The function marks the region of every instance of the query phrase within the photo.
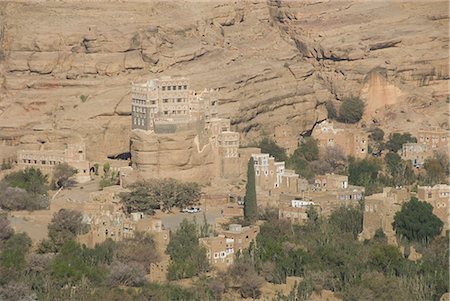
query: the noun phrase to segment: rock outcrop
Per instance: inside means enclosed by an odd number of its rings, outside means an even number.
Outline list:
[[[406,128],[411,125],[404,121],[397,122],[385,117],[392,105],[414,113],[415,124],[444,125],[449,117],[440,108],[445,107],[448,96],[448,18],[446,2],[314,1],[260,1],[216,2],[166,1],[110,2],[0,2],[0,129],[2,136],[15,137],[19,144],[57,142],[81,137],[86,141],[89,160],[100,160],[110,154],[129,150],[130,109],[130,83],[166,75],[189,77],[195,88],[219,88],[221,111],[232,118],[233,126],[246,138],[253,139],[263,132],[271,135],[277,126],[289,125],[295,136],[309,131],[317,121],[327,118],[323,103],[328,100],[339,101],[350,95],[360,95],[369,103],[366,124],[370,124],[374,111],[378,120],[385,120],[383,127],[388,128],[395,122],[395,127]]]
[[[170,177],[186,181],[196,181],[202,183],[207,183],[217,176],[218,170],[218,155],[212,148],[211,144],[206,144],[200,149],[196,142],[197,133],[193,130],[172,134],[156,134],[140,130],[133,130],[131,137],[131,146],[133,161],[133,168],[135,168],[140,178],[145,179],[156,177],[161,178]]]

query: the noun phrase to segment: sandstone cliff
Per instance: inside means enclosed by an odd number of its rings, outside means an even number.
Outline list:
[[[105,155],[129,150],[130,120],[130,82],[167,75],[189,76],[195,89],[214,88],[220,89],[220,106],[223,115],[231,116],[233,125],[250,139],[263,131],[270,134],[276,126],[286,124],[292,125],[294,136],[310,130],[318,120],[327,118],[322,103],[328,100],[341,101],[346,95],[360,95],[369,103],[365,124],[377,122],[387,129],[408,129],[429,123],[447,127],[448,71],[448,11],[446,2],[348,1],[227,1],[195,2],[191,1],[81,2],[0,2],[0,136],[11,144],[60,143],[75,136],[86,141],[89,160],[101,160]]]

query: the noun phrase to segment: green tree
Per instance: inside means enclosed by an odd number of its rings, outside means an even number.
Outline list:
[[[295,172],[304,178],[311,180],[314,178],[314,172],[311,167],[308,161],[303,158],[304,157],[295,156],[295,152],[290,158],[288,162],[288,163],[289,168],[291,168],[295,170]]]
[[[346,123],[352,123],[350,124],[356,123],[361,120],[362,117],[364,112],[365,105],[363,101],[359,98],[357,97],[349,97],[351,98],[344,99],[340,107],[339,112],[339,121]]]
[[[329,223],[339,230],[343,232],[350,233],[352,234],[354,239],[356,239],[358,235],[362,230],[363,213],[361,209],[354,206],[342,206],[337,209],[333,211],[329,218]]]
[[[277,145],[276,142],[271,139],[267,137],[264,137],[258,144],[258,146],[261,150],[262,153],[267,153],[274,157],[276,161],[287,161],[288,157],[287,157],[285,149]]]
[[[48,234],[49,240],[45,240],[41,243],[40,250],[42,252],[48,252],[46,251],[54,252],[59,250],[62,245],[67,241],[75,239],[77,235],[84,234],[89,230],[89,226],[83,222],[83,216],[79,211],[67,209],[61,209],[55,213],[48,227]]]
[[[206,250],[199,245],[198,237],[199,239],[197,224],[184,219],[181,223],[177,231],[173,234],[167,247],[166,252],[170,255],[171,261],[168,268],[168,278],[171,280],[189,278],[208,270],[209,266],[206,256]]]
[[[70,186],[74,184],[74,181],[70,178],[77,173],[77,170],[66,163],[62,163],[57,165],[54,169],[53,174],[53,180],[57,188]]]
[[[155,209],[161,209],[167,211],[171,211],[173,207],[183,208],[194,204],[199,201],[201,194],[200,186],[196,183],[192,182],[183,182],[173,179],[154,179],[150,181],[142,181],[135,183],[130,186],[131,192],[121,193],[120,196],[125,208],[128,213],[135,212],[143,212],[149,214],[153,214]]]
[[[383,130],[377,127],[376,127],[369,130],[369,138],[370,138],[375,141],[379,143],[383,142],[384,138],[384,134],[385,134]]]
[[[47,175],[43,175],[39,169],[31,168],[26,168],[25,170],[11,173],[6,176],[3,181],[7,183],[8,186],[20,188],[25,189],[27,192],[35,194],[40,195],[46,194],[48,189],[48,179]]]
[[[390,152],[385,156],[384,160],[386,164],[387,169],[392,177],[393,183],[394,185],[399,186],[407,184],[411,184],[414,182],[415,178],[411,161],[403,161],[397,153]]]
[[[0,261],[2,266],[12,270],[17,269],[21,269],[25,268],[26,263],[25,256],[31,247],[31,240],[26,233],[19,233],[11,236],[6,242],[2,248],[2,252],[0,254]]]
[[[255,179],[254,159],[251,157],[248,163],[247,177],[246,190],[244,205],[244,217],[248,222],[252,223],[256,221],[258,215],[257,208],[256,186]]]
[[[81,245],[73,240],[68,240],[62,245],[58,254],[50,264],[49,267],[50,276],[54,283],[60,287],[68,285],[75,286],[85,278],[89,279],[92,283],[99,285],[106,277],[106,269],[99,264],[103,262],[96,262],[92,256],[92,250],[81,246]]]
[[[401,269],[402,259],[402,255],[398,249],[398,247],[386,244],[376,244],[370,249],[369,258],[369,262],[373,267],[375,269],[381,272],[389,274],[398,273]]]
[[[300,158],[304,159],[309,162],[320,159],[319,158],[319,150],[318,145],[316,140],[310,137],[305,137],[304,142],[300,144],[298,148],[296,149],[291,157],[293,159],[300,159]]]
[[[379,184],[378,179],[378,175],[380,167],[377,161],[373,159],[367,159],[359,160],[351,159],[349,162],[349,183],[354,185],[363,186],[365,187],[366,196],[374,193],[377,189]]]
[[[149,182],[143,181],[132,184],[130,187],[131,192],[120,193],[120,197],[127,213],[138,212],[143,212],[147,214],[154,214],[154,210],[159,209],[160,207],[160,201],[157,197],[153,192],[154,185]]]
[[[387,142],[386,143],[386,148],[392,152],[396,153],[400,150],[402,149],[403,144],[413,142],[417,142],[417,139],[414,137],[409,133],[402,133],[404,134],[396,133],[391,133]]]
[[[395,213],[393,226],[397,235],[409,241],[417,242],[427,244],[442,231],[443,223],[432,211],[433,209],[432,205],[423,201],[419,201],[416,197],[411,197],[410,201],[403,204],[400,211]]]

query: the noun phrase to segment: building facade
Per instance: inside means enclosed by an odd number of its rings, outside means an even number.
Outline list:
[[[300,192],[301,183],[299,175],[293,171],[285,168],[285,162],[276,162],[275,159],[268,154],[251,154],[254,160],[255,178],[255,182],[257,193],[262,196],[270,197],[285,193],[286,194],[295,194]]]
[[[425,160],[432,157],[433,156],[433,152],[432,151],[427,144],[419,143],[406,143],[402,145],[402,152],[401,156],[403,160],[407,160],[411,161],[414,167],[421,168],[425,162]]]
[[[417,193],[418,198],[423,201],[430,203],[433,207],[433,213],[443,221],[445,225],[445,229],[449,230],[449,213],[448,211],[450,199],[450,185],[442,184],[438,184],[434,186],[418,186]]]
[[[310,207],[314,207],[319,214],[320,212],[320,207],[315,204],[315,203],[311,201],[297,200],[295,199],[290,202],[281,202],[280,200],[279,207],[279,219],[285,219],[289,220],[293,224],[299,224],[301,225],[306,223],[308,219],[307,211]]]
[[[219,269],[224,269],[233,264],[234,260],[234,240],[230,238],[226,238],[225,235],[220,235],[215,237],[199,238],[199,244],[206,249],[206,254],[210,264],[215,267]]]
[[[239,133],[231,131],[230,119],[216,117],[218,113],[217,90],[204,90],[198,93],[190,88],[189,80],[182,78],[176,78],[164,77],[160,79],[154,79],[140,84],[132,83],[132,101],[131,105],[132,117],[132,128],[130,148],[132,161],[131,165],[136,175],[129,174],[131,178],[166,177],[173,177],[184,181],[187,176],[191,180],[204,183],[210,182],[215,178],[235,178],[241,175],[239,155]]]
[[[417,142],[423,144],[427,145],[430,150],[447,150],[449,143],[449,135],[448,131],[437,127],[431,127],[433,128],[419,129],[417,137]]]
[[[51,176],[55,167],[59,164],[66,163],[76,169],[77,173],[74,177],[77,182],[83,183],[87,182],[91,179],[90,174],[90,165],[86,158],[86,153],[85,146],[82,142],[78,144],[68,144],[65,150],[46,150],[42,148],[39,150],[19,150],[17,154],[17,163],[19,167],[24,169],[30,167],[38,168],[44,173]]]
[[[144,83],[133,83],[131,91],[132,97],[132,129],[139,129],[149,131],[157,131],[159,125],[163,126],[166,124],[181,124],[196,121],[203,118],[207,121],[217,116],[217,102],[213,95],[215,91],[211,90],[205,90],[200,93],[190,89],[189,81],[185,78],[178,78],[162,77],[164,78],[150,80]]]
[[[255,242],[258,234],[260,230],[259,226],[255,225],[247,226],[243,227],[242,225],[238,224],[230,224],[228,230],[224,230],[219,233],[225,236],[225,237],[233,240],[233,247],[234,253],[241,252],[249,247],[251,242]]]
[[[348,187],[348,176],[335,174],[331,173],[332,174],[328,173],[324,175],[317,175],[315,178],[314,185],[314,189],[317,191],[326,191],[343,189],[347,189]]]
[[[364,214],[363,219],[363,231],[359,236],[361,240],[368,239],[372,239],[377,229],[382,229],[388,238],[389,243],[395,243],[395,232],[392,225],[394,218],[396,212],[400,210],[402,205],[410,199],[410,193],[404,188],[399,188],[385,187],[382,193],[372,195],[365,198]]]
[[[324,152],[327,147],[336,147],[341,149],[345,155],[357,158],[365,158],[368,153],[368,134],[362,131],[354,129],[336,128],[331,120],[325,120],[315,126],[311,136],[318,141],[320,151]]]

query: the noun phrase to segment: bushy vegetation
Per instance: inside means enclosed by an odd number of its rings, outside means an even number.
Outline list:
[[[77,170],[66,163],[62,163],[55,166],[53,173],[53,185],[55,188],[66,187],[72,186],[75,182],[72,178],[77,172]]]
[[[205,250],[197,243],[201,232],[195,223],[183,221],[177,231],[173,233],[167,251],[171,258],[168,275],[171,280],[195,276],[191,288],[182,288],[175,285],[150,283],[145,279],[150,263],[158,261],[155,243],[149,235],[138,233],[134,238],[116,242],[108,240],[90,249],[74,241],[72,235],[62,235],[67,238],[55,253],[37,254],[32,252],[30,239],[24,234],[15,234],[5,217],[0,216],[0,300],[22,300],[224,300],[224,293],[235,292],[242,298],[261,298],[263,282],[284,283],[287,276],[299,276],[304,278],[287,296],[280,295],[274,300],[308,300],[312,293],[325,289],[332,291],[344,300],[438,300],[449,288],[448,279],[449,275],[448,268],[449,252],[448,237],[429,235],[421,250],[423,257],[415,262],[405,259],[397,247],[387,244],[386,235],[379,229],[373,239],[361,242],[356,238],[362,228],[362,206],[337,208],[328,219],[309,212],[310,220],[304,225],[293,225],[274,216],[262,225],[256,244],[250,244],[249,248],[238,254],[234,263],[227,271],[215,273],[213,276],[203,273],[210,270]],[[399,212],[415,215],[413,219],[406,217],[408,221],[415,220],[422,225],[412,229],[429,229],[430,221],[434,220],[429,208],[408,208]],[[66,227],[58,227],[63,233],[74,224],[72,218],[64,219]]]
[[[406,161],[402,160],[400,156],[396,153],[390,152],[385,155],[384,162],[388,173],[389,173],[390,177],[388,182],[389,186],[400,186],[409,185],[413,184],[416,179],[413,169],[414,169],[411,161]]]
[[[117,172],[111,171],[110,164],[109,162],[105,162],[103,166],[103,170],[104,172],[102,177],[99,183],[100,188],[102,189],[106,187],[115,185],[119,184],[119,175]],[[97,171],[96,175],[98,172],[98,165],[97,167]]]
[[[398,133],[392,133],[391,135],[390,133],[388,140],[385,145],[388,150],[395,153],[402,149],[402,145],[406,143],[415,142],[418,140],[409,133],[402,133],[404,134]]]
[[[310,179],[314,177],[314,173],[310,166],[310,162],[317,161],[319,158],[319,150],[318,145],[316,140],[310,137],[305,137],[304,140],[293,153],[288,160],[288,167],[294,169],[296,173],[300,175],[305,178]]]
[[[419,183],[425,185],[433,185],[443,183],[448,183],[450,168],[448,154],[444,153],[435,153],[433,157],[426,159],[424,164],[425,176],[419,177]]]
[[[327,111],[327,115],[328,119],[336,119],[338,116],[336,108],[333,102],[332,101],[328,101],[325,103],[325,107]]]
[[[409,202],[404,203],[400,211],[395,213],[393,226],[397,235],[401,238],[411,242],[416,242],[424,244],[429,244],[435,236],[436,237],[442,231],[443,223],[438,217],[433,214],[433,209],[432,205],[424,201],[420,201],[416,198],[412,197]]]
[[[286,161],[288,158],[285,149],[276,144],[276,142],[269,138],[265,137],[257,144],[258,149],[259,148],[260,148],[262,153],[267,153],[274,157],[276,161]]]
[[[379,161],[373,158],[367,159],[357,160],[351,157],[349,161],[348,174],[348,179],[350,184],[365,187],[365,194],[370,195],[377,192],[381,192],[383,186],[381,182],[380,183],[379,173],[381,166]]]
[[[136,212],[143,212],[149,214],[153,214],[155,209],[161,209],[164,211],[170,211],[175,207],[182,209],[198,202],[201,196],[200,187],[197,183],[189,182],[183,182],[173,179],[153,179],[151,180],[138,182],[129,186],[131,192],[121,193],[120,196],[127,213]]]
[[[83,222],[83,218],[82,214],[78,211],[67,209],[61,209],[55,213],[48,227],[48,235],[49,239],[42,241],[39,247],[39,251],[42,253],[51,252],[57,252],[67,241],[74,240],[77,235],[86,233],[89,229],[88,225]]]
[[[31,168],[27,168],[27,169],[9,174],[4,178],[2,182],[6,183],[8,186],[13,187],[20,188],[25,190],[29,193],[41,195],[47,193],[48,187],[48,176],[44,175],[39,169]]]
[[[339,118],[338,116],[339,121],[346,123],[354,124],[361,120],[362,117],[364,112],[365,105],[363,101],[359,98],[357,97],[349,97],[351,98],[344,99],[340,106],[339,111]]]
[[[39,210],[48,208],[49,204],[47,193],[48,185],[47,176],[43,175],[39,169],[29,168],[22,171],[14,172],[6,176],[0,183],[0,208],[7,210]]]
[[[206,250],[200,246],[198,240],[200,232],[196,223],[189,222],[185,219],[181,223],[177,231],[173,234],[167,247],[167,252],[171,258],[171,262],[168,268],[168,278],[171,280],[189,278],[207,270],[208,270],[209,266],[206,256]]]
[[[423,258],[415,263],[404,258],[397,247],[388,244],[380,235],[369,241],[359,242],[355,236],[361,229],[361,208],[348,209],[344,207],[334,212],[330,217],[308,222],[305,226],[294,226],[282,221],[272,221],[261,226],[261,231],[257,238],[257,249],[243,255],[253,260],[256,270],[270,282],[283,282],[286,276],[304,276],[304,281],[297,285],[288,296],[279,296],[278,300],[307,300],[313,291],[327,289],[335,292],[345,300],[438,300],[448,289],[448,263],[448,245],[443,237],[435,238],[425,250]],[[440,256],[433,257],[437,249],[442,252]]]

